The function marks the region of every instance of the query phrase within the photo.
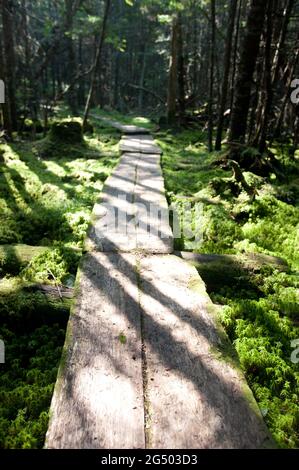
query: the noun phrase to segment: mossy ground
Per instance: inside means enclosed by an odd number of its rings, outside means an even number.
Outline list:
[[[168,198],[183,213],[183,203],[190,202],[193,206],[200,205],[200,220],[194,221],[194,226],[203,233],[197,242],[182,236],[177,242],[177,249],[185,249],[206,253],[242,255],[247,252],[256,252],[282,257],[289,265],[289,272],[281,272],[270,266],[243,273],[239,263],[234,272],[234,284],[228,276],[223,276],[223,284],[215,286],[205,274],[204,268],[200,270],[214,302],[222,306],[220,318],[238,354],[239,360],[265,419],[278,445],[282,447],[297,447],[299,443],[299,407],[298,403],[299,375],[298,365],[291,362],[292,340],[299,338],[298,317],[298,260],[299,181],[298,154],[293,161],[286,156],[286,148],[273,148],[284,167],[284,176],[279,180],[274,174],[265,179],[248,172],[244,174],[249,184],[253,184],[259,193],[253,203],[247,194],[233,182],[232,171],[225,171],[220,167],[221,153],[208,153],[205,145],[206,137],[194,131],[175,133],[169,131],[158,134],[157,138],[163,150],[163,168]],[[236,282],[236,270],[240,272]]]
[[[13,261],[13,271],[7,253],[2,257],[0,300],[1,336],[6,342],[6,365],[1,365],[0,390],[1,401],[0,416],[0,448],[31,448],[42,447],[48,421],[48,411],[61,354],[69,308],[49,303],[41,293],[23,291],[24,283],[36,282],[63,283],[68,286],[73,285],[93,204],[98,197],[105,180],[117,162],[117,146],[120,134],[107,125],[94,121],[95,135],[86,137],[82,144],[71,145],[61,142],[57,145],[42,137],[34,142],[19,141],[12,145],[1,145],[0,151],[5,163],[0,165],[0,244],[24,244],[51,247],[24,266]],[[239,359],[262,412],[277,443],[282,447],[295,447],[299,445],[298,365],[291,363],[291,341],[299,337],[298,320],[298,161],[287,159],[286,148],[274,148],[275,152],[285,166],[285,177],[279,180],[273,175],[266,179],[250,173],[245,174],[247,181],[258,189],[258,195],[254,203],[233,181],[232,173],[222,170],[218,162],[220,154],[208,154],[204,143],[205,135],[193,130],[180,133],[162,132],[156,136],[163,150],[163,168],[168,198],[182,212],[186,201],[201,208],[199,221],[194,221],[194,227],[198,227],[204,236],[195,242],[184,237],[177,240],[177,248],[209,253],[241,254],[252,251],[283,257],[289,264],[289,272],[280,272],[271,267],[242,273],[239,263],[234,270],[234,284],[227,276],[223,276],[223,284],[209,289],[209,278],[202,269],[201,274],[215,303],[221,306],[219,316],[238,354]],[[129,124],[133,124],[154,129],[154,125],[146,119],[101,112],[103,116]],[[240,275],[235,285],[236,270]]]
[[[69,311],[68,303],[56,301],[51,302],[41,293],[23,287],[34,283],[64,284],[69,287],[73,286],[86,232],[94,203],[98,199],[104,183],[118,161],[117,145],[119,140],[119,132],[95,125],[95,133],[84,137],[84,142],[75,144],[55,141],[41,135],[36,141],[16,140],[14,144],[0,146],[4,161],[0,166],[0,244],[2,248],[0,254],[0,338],[4,340],[6,348],[6,363],[0,366],[0,448],[39,448],[43,446],[48,420],[48,412],[64,340]],[[51,247],[49,251],[42,250],[32,258],[32,250],[24,245]]]

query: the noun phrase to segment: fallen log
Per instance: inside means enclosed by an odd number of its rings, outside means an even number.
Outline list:
[[[42,293],[48,301],[52,302],[56,302],[60,300],[67,303],[73,298],[74,293],[74,289],[62,285],[44,284],[27,282],[19,277],[10,277],[6,278],[0,279],[0,296],[10,295],[16,293]]]
[[[50,300],[57,300],[72,299],[74,295],[74,289],[59,285],[53,286],[55,285],[39,284],[34,284],[32,285],[26,286],[25,285],[24,290],[34,292],[40,292],[44,294]]]
[[[268,267],[284,272],[288,271],[288,265],[284,260],[280,258],[257,253],[253,253],[238,255],[229,255],[203,254],[188,252],[176,252],[175,254],[192,264],[196,268],[206,284],[208,292],[214,292],[225,286],[240,288],[252,287],[257,288],[252,282],[255,274],[258,274],[263,268]]]
[[[0,274],[18,274],[22,268],[29,264],[32,259],[40,255],[50,249],[49,247],[33,246],[19,244],[17,245],[0,245]]]
[[[36,328],[44,325],[57,324],[65,328],[68,321],[74,290],[63,286],[35,284],[26,282],[19,277],[8,277],[0,280],[0,324],[5,324],[8,328],[12,328],[16,331],[23,331],[24,327],[30,331],[31,328]]]

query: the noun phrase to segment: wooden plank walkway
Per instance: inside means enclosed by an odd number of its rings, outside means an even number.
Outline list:
[[[107,125],[115,128],[119,130],[124,134],[133,135],[143,135],[150,134],[150,131],[147,129],[142,127],[131,125],[125,125],[118,122],[114,120],[93,114],[90,114],[90,116],[96,119],[100,120]]]
[[[79,272],[79,279],[75,306],[70,318],[63,358],[56,386],[51,408],[52,415],[47,436],[47,448],[93,449],[100,448],[141,448],[145,446],[144,427],[141,330],[140,317],[138,306],[138,292],[137,273],[131,270],[129,280],[127,266],[134,266],[134,256],[125,254],[121,257],[116,254],[88,254],[84,259]]]
[[[143,258],[140,265],[140,302],[143,319],[144,343],[147,371],[147,382],[146,397],[148,405],[148,424],[147,447],[160,449],[167,448],[187,449],[202,448],[218,449],[231,448],[238,449],[267,447],[271,441],[257,405],[241,371],[233,363],[231,345],[217,321],[215,308],[206,292],[204,284],[194,267],[177,257],[173,256],[154,256]]]
[[[162,153],[161,149],[156,145],[155,145],[152,137],[145,135],[133,136],[131,137],[127,135],[122,138],[119,147],[121,152],[125,153],[127,152],[131,152],[140,154],[161,155]]]
[[[195,268],[173,254],[173,239],[169,224],[153,218],[161,233],[149,233],[146,220],[136,219],[136,209],[141,202],[146,209],[153,204],[162,209],[167,208],[160,162],[160,153],[151,153],[155,143],[148,136],[141,140],[151,147],[151,152],[136,151],[130,137],[125,137],[126,149],[118,167],[106,183],[100,202],[96,206],[86,245],[89,252],[83,257],[78,274],[75,301],[69,322],[66,341],[51,407],[51,414],[46,441],[46,448],[104,449],[167,448],[260,448],[272,446],[272,442],[257,405],[241,371],[230,356],[231,347],[222,329],[218,324],[214,310],[203,283]],[[126,233],[112,233],[105,229],[115,220],[107,211],[107,206],[116,208],[130,219],[131,232]]]
[[[169,223],[168,206],[165,195],[164,182],[160,162],[161,151],[155,153],[155,145],[152,137],[147,136],[141,149],[134,143],[139,142],[139,138],[126,136],[123,141],[123,153],[118,167],[106,182],[99,203],[95,205],[92,217],[92,223],[86,241],[86,251],[121,252],[134,252],[139,251],[158,254],[172,253],[174,248],[173,241],[173,235]]]

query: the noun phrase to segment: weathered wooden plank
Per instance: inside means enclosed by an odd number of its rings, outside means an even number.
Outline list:
[[[142,373],[140,312],[138,304],[138,287],[134,256],[129,255],[107,254],[87,254],[81,265],[77,283],[76,304],[70,318],[64,350],[50,412],[51,416],[46,441],[46,448],[63,449],[143,448],[145,444],[144,439],[144,415]]]
[[[95,205],[92,216],[92,221],[86,238],[85,247],[87,251],[119,252],[130,252],[136,250],[136,240],[135,225],[131,222],[134,215],[134,195],[137,167],[140,154],[124,154],[121,158],[119,165],[105,183],[99,203]]]
[[[125,125],[113,120],[93,114],[89,115],[94,118],[102,121],[108,125],[115,128],[119,130],[125,134],[132,135],[143,135],[151,133],[148,129],[141,127],[133,125]]]
[[[242,373],[234,363],[230,353],[229,342],[213,316],[213,306],[206,292],[202,281],[195,269],[179,258],[172,256],[149,256],[140,260],[140,301],[142,310],[147,378],[145,394],[147,407],[147,447],[154,448],[254,448],[272,446],[271,440],[256,403]]]
[[[145,135],[135,136],[131,136],[125,135],[121,140],[119,146],[120,151],[126,153],[131,152],[135,153],[138,152],[144,154],[157,154],[161,156],[162,152],[161,148],[154,143],[154,139],[150,136]]]
[[[122,252],[142,251],[148,253],[173,253],[173,236],[169,222],[168,206],[165,195],[164,182],[160,165],[160,155],[156,154],[124,153],[121,158],[119,165],[107,181],[103,189],[100,203],[95,206],[90,227],[85,245],[87,251]]]

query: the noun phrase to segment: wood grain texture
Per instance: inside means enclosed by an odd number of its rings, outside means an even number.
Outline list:
[[[229,359],[227,351],[229,345],[223,332],[214,319],[212,312],[213,305],[205,291],[204,284],[194,268],[175,256],[149,256],[141,260],[140,269],[141,303],[147,372],[147,384],[146,397],[149,414],[147,425],[148,431],[148,446],[152,448],[190,449],[195,448],[257,448],[271,446],[271,440],[256,403],[242,373]],[[221,354],[222,350],[227,352],[225,357]]]
[[[144,154],[156,154],[161,155],[162,151],[160,147],[155,144],[154,140],[151,136],[147,135],[135,135],[137,136],[124,135],[120,142],[119,147],[120,151],[127,153],[131,152],[136,153],[136,152]]]
[[[92,221],[85,244],[86,251],[121,252],[134,252],[139,251],[147,253],[173,253],[173,235],[170,227],[168,205],[166,200],[163,177],[160,162],[160,155],[156,154],[124,153],[118,166],[106,182],[99,203],[95,205],[92,217]]]
[[[77,301],[69,322],[66,342],[51,407],[51,416],[46,441],[46,448],[63,449],[91,449],[140,448],[144,447],[144,415],[141,352],[140,323],[140,313],[138,305],[138,290],[135,263],[135,258],[129,255],[105,254],[87,254],[82,263],[77,286]]]

